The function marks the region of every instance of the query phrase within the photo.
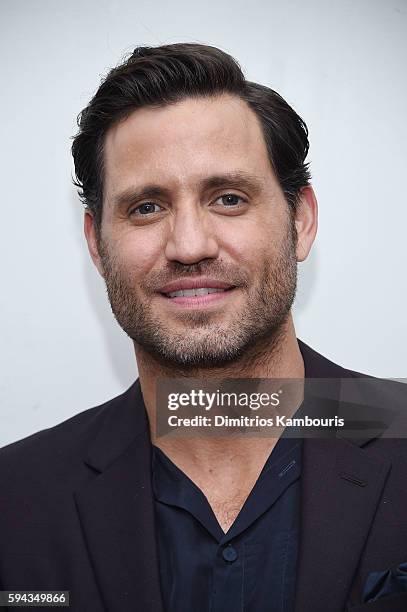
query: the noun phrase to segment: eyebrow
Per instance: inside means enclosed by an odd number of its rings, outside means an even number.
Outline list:
[[[211,176],[200,180],[198,184],[201,191],[206,191],[223,187],[227,187],[241,189],[247,189],[253,195],[258,195],[262,189],[263,183],[260,177],[246,172],[240,171]],[[140,187],[130,187],[112,197],[113,205],[120,207],[142,199],[151,198],[170,198],[171,194],[171,190],[157,184],[148,184]]]

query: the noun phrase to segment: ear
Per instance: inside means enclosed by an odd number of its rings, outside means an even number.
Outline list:
[[[85,209],[84,218],[84,231],[88,246],[88,249],[92,259],[101,276],[104,277],[104,272],[103,267],[99,253],[98,244],[95,227],[93,214],[89,211]]]
[[[296,253],[298,262],[304,261],[307,257],[310,251],[316,235],[318,224],[318,206],[315,194],[311,185],[301,189],[299,202],[295,214],[295,224],[298,238],[297,242]]]

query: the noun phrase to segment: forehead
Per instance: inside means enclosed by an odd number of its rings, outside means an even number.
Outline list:
[[[107,133],[105,143],[105,195],[112,195],[118,188],[127,187],[129,182],[159,181],[167,183],[169,187],[188,186],[208,175],[234,171],[246,171],[267,179],[273,175],[262,131],[256,115],[244,101],[235,96],[225,94],[215,97],[188,98],[177,103],[158,108],[146,107],[135,111],[123,121],[112,127]]]

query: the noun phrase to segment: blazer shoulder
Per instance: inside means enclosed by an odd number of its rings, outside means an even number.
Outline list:
[[[317,378],[340,379],[344,401],[354,399],[366,405],[393,409],[403,417],[406,412],[407,400],[407,384],[391,379],[381,378],[368,374],[342,367],[316,351],[299,339],[298,344],[304,360],[306,376]],[[395,424],[400,421],[393,420]]]
[[[95,436],[109,416],[119,410],[132,388],[136,385],[137,381],[130,388],[121,394],[99,405],[87,409],[54,426],[41,430],[22,439],[0,448],[0,479],[32,470],[37,470],[41,467],[43,472],[48,464],[50,469],[60,461],[66,461],[71,457],[82,457],[89,443]]]

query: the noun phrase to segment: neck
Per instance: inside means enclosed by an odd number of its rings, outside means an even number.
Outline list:
[[[219,471],[219,460],[229,462],[232,455],[244,458],[245,467],[250,468],[251,457],[268,456],[276,442],[276,439],[248,436],[215,438],[211,436],[190,438],[179,438],[168,436],[157,438],[155,432],[156,412],[155,385],[157,377],[224,378],[304,378],[304,365],[296,337],[291,314],[275,338],[248,350],[244,357],[222,367],[210,368],[196,368],[192,370],[182,370],[169,364],[161,363],[137,345],[135,349],[138,366],[141,389],[149,420],[152,443],[159,447],[179,465],[190,462],[197,465],[201,471],[205,463],[210,468],[215,462]]]

